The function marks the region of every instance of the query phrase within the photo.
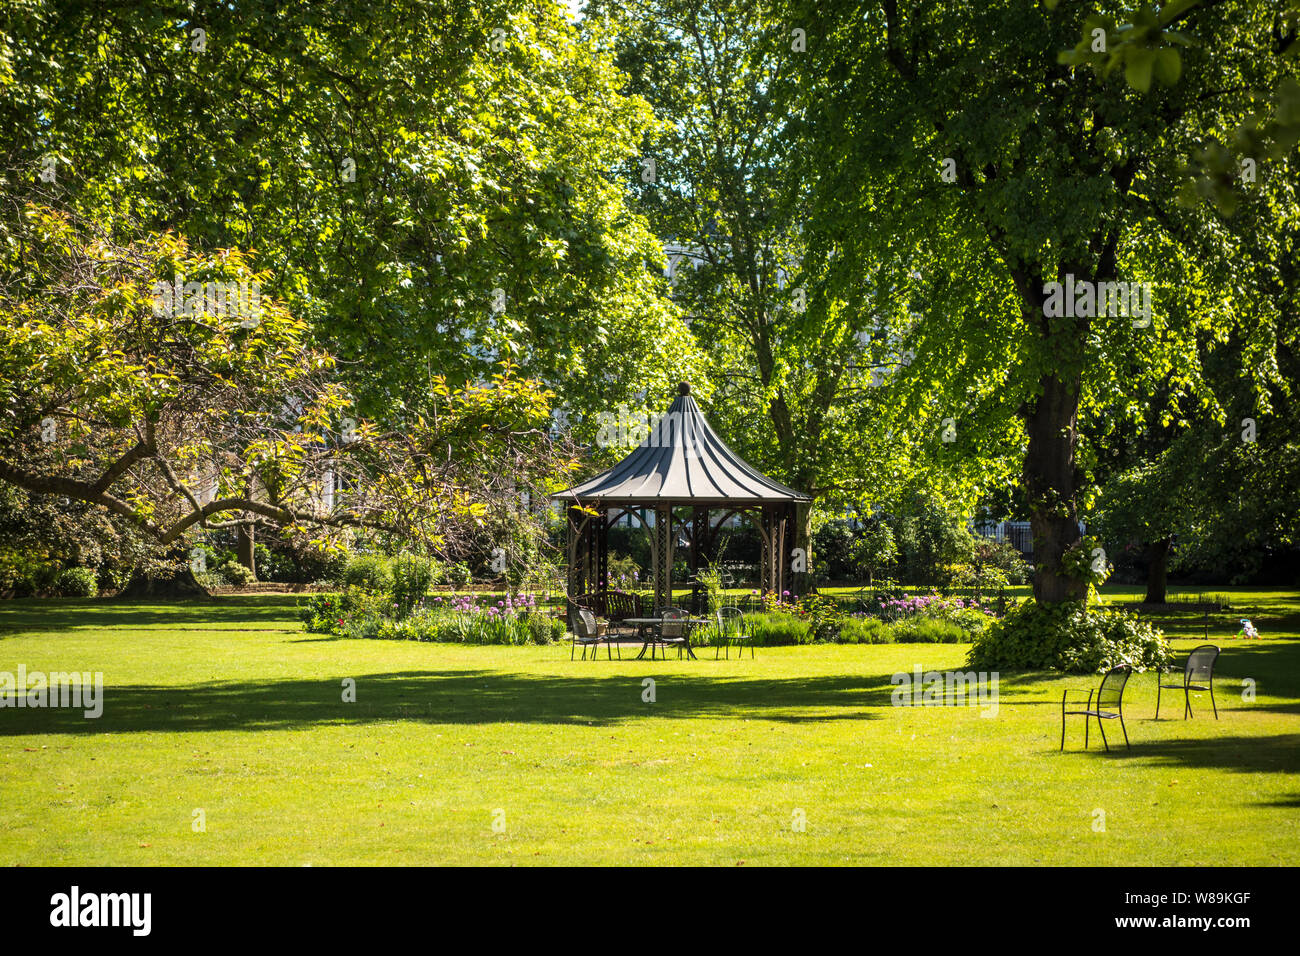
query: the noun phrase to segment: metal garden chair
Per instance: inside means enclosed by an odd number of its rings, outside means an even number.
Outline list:
[[[1193,714],[1190,705],[1190,694],[1192,690],[1209,692],[1215,716],[1218,720],[1217,707],[1213,693],[1213,670],[1221,649],[1217,646],[1206,644],[1193,649],[1189,654],[1184,669],[1184,678],[1182,684],[1168,684],[1162,683],[1158,674],[1157,687],[1157,704],[1155,716],[1158,720],[1159,713],[1161,689],[1183,690],[1185,699],[1184,719]]]
[[[687,642],[687,620],[689,616],[687,612],[680,608],[671,607],[663,609],[653,639],[655,644],[662,647],[677,646],[679,659],[682,651]],[[655,649],[652,644],[652,660]]]
[[[1130,746],[1123,719],[1122,706],[1123,694],[1132,670],[1127,663],[1114,666],[1105,674],[1094,698],[1094,692],[1090,690],[1083,710],[1067,710],[1068,689],[1063,692],[1061,750],[1064,750],[1066,723],[1066,717],[1070,715],[1085,715],[1085,749],[1088,748],[1090,722],[1093,717],[1097,718],[1107,753],[1109,748],[1104,729],[1103,720],[1118,719],[1124,735],[1126,746]]]
[[[738,646],[738,653],[742,658],[744,646],[751,648],[751,659],[754,655],[755,641],[753,635],[745,633],[743,612],[737,607],[720,607],[717,612],[718,644],[715,648],[715,661],[720,650],[725,650],[728,660],[730,646],[734,645]]]
[[[578,607],[575,611],[574,621],[575,629],[571,649],[571,661],[578,646],[583,646],[582,659],[586,659],[588,646],[592,651],[592,659],[596,659],[596,653],[600,644],[605,642],[607,649],[607,654],[612,661],[610,642],[603,636],[598,633],[598,628],[594,614],[588,608]]]

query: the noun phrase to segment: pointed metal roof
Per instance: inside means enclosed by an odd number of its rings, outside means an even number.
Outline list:
[[[700,505],[744,505],[811,501],[809,497],[761,474],[729,448],[713,431],[690,393],[689,385],[681,383],[678,396],[665,414],[655,423],[642,443],[613,468],[553,496],[558,499],[615,504],[635,504],[674,503]]]

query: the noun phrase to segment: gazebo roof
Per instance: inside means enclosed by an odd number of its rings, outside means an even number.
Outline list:
[[[689,385],[681,383],[678,395],[666,414],[655,423],[642,443],[613,468],[553,496],[559,499],[629,505],[681,504],[686,505],[752,505],[810,501],[809,497],[761,474],[729,448],[713,431],[690,393]]]

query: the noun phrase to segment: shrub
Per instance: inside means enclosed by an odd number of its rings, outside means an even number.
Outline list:
[[[405,616],[396,617],[390,596],[355,587],[338,594],[323,593],[311,595],[298,608],[306,632],[332,634],[340,637],[449,642],[475,644],[548,644],[564,639],[565,623],[538,610],[533,596],[526,594],[509,597],[490,607],[478,607],[470,596],[445,600],[439,594],[429,605],[413,607]]]
[[[312,544],[273,538],[271,545],[256,544],[256,566],[259,579],[291,583],[303,583],[323,581],[341,585],[348,558],[346,553],[336,550],[324,550]]]
[[[224,562],[217,568],[217,572],[227,583],[237,586],[242,586],[252,583],[256,580],[255,573],[235,560],[231,559]]]
[[[343,581],[346,587],[362,589],[374,593],[389,592],[393,586],[393,576],[389,560],[381,555],[358,555],[348,561],[343,572]]]
[[[559,642],[563,639],[566,632],[564,620],[553,618],[541,613],[531,613],[524,616],[529,630],[531,643],[545,645]]]
[[[390,567],[392,582],[391,590],[396,618],[405,617],[425,596],[436,577],[437,565],[427,558],[416,555],[404,554],[392,561]]]
[[[60,570],[58,566],[38,557],[18,551],[6,549],[5,553],[0,554],[0,591],[16,597],[25,597],[48,593],[54,589]]]
[[[826,642],[831,642],[839,639],[841,623],[843,616],[837,601],[817,594],[809,594],[801,597],[797,605],[797,612],[807,620],[811,635],[810,640]]]
[[[758,614],[747,615],[745,619],[746,626],[758,644],[766,646],[779,645],[808,644],[813,641],[813,633],[809,622],[805,619],[783,612],[770,612]]]
[[[987,630],[992,625],[994,618],[984,611],[973,609],[957,609],[948,611],[938,618],[962,629],[965,633],[962,641],[972,641]]]
[[[55,580],[55,590],[63,597],[87,598],[94,597],[98,594],[98,583],[95,571],[89,568],[73,567],[62,571]]]
[[[310,633],[335,634],[341,628],[345,614],[352,610],[353,602],[349,594],[318,593],[309,596],[305,603],[300,603],[298,607],[300,617],[304,624],[304,630]]]
[[[1030,600],[1016,608],[976,639],[968,656],[968,666],[982,670],[1053,670],[1077,673],[1099,673],[1119,663],[1129,663],[1138,671],[1168,663],[1169,651],[1162,632],[1131,614],[1088,606],[1083,602],[1066,602],[1046,606]]]
[[[208,591],[212,591],[227,584],[226,580],[214,571],[202,571],[200,572],[193,572],[195,579],[201,587]]]
[[[898,640],[921,640],[927,642],[951,642],[946,635],[951,634],[951,627],[957,627],[963,635],[954,639],[959,642],[970,641],[984,632],[993,620],[992,612],[975,600],[962,598],[945,598],[937,594],[909,596],[903,594],[896,597],[885,597],[879,601],[877,614],[882,621],[908,623],[902,633],[928,635],[924,637],[899,637]],[[939,630],[922,628],[916,621],[929,620],[952,626]]]
[[[463,562],[457,562],[447,566],[445,573],[447,582],[457,589],[462,589],[468,586],[472,580],[472,573],[468,565]]]
[[[840,643],[855,644],[883,644],[893,642],[894,638],[889,628],[879,620],[871,617],[852,616],[846,618],[841,622],[839,638]]]
[[[133,568],[103,564],[97,570],[97,592],[116,592],[126,587],[131,581]]]
[[[286,575],[286,567],[291,568],[291,564],[278,554],[274,553],[263,542],[254,542],[254,563],[258,577],[265,581],[283,581],[288,579]]]
[[[922,616],[912,616],[900,620],[889,626],[894,641],[900,643],[963,643],[970,640],[970,634],[958,624],[952,621]]]

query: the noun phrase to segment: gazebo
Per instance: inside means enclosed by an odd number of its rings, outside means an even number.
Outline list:
[[[671,606],[674,550],[680,528],[689,547],[694,610],[699,610],[701,591],[697,575],[725,521],[736,514],[751,517],[763,538],[760,583],[763,591],[793,591],[792,554],[797,505],[811,502],[809,497],[761,474],[736,454],[714,432],[691,395],[688,383],[682,383],[669,411],[652,424],[644,441],[614,467],[553,497],[569,503],[567,528],[568,596],[606,590],[609,528],[624,516],[632,516],[650,532],[655,608]]]

